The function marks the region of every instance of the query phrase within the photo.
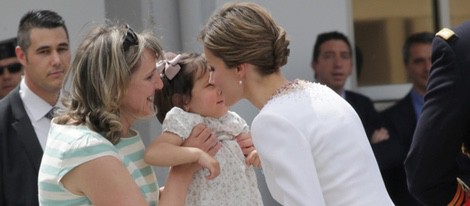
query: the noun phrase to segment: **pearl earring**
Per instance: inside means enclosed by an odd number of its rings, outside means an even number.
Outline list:
[[[240,86],[243,82],[241,79],[239,82]]]

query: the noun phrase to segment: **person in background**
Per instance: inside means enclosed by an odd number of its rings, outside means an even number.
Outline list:
[[[289,52],[289,41],[283,28],[277,25],[267,10],[256,4],[248,2],[232,2],[226,4],[214,13],[203,28],[199,37],[204,47],[204,53],[212,71],[213,82],[224,94],[226,106],[230,106],[245,98],[260,111],[252,121],[251,130],[254,145],[260,157],[263,170],[269,190],[275,200],[284,205],[393,205],[382,180],[378,166],[360,119],[352,107],[329,87],[316,83],[300,80],[289,81],[282,75],[281,68],[287,63]]]
[[[243,133],[249,134],[249,128],[244,119],[234,112],[229,111],[224,101],[224,94],[210,81],[211,74],[210,69],[204,56],[196,53],[184,53],[163,61],[158,64],[164,72],[162,79],[164,83],[163,89],[157,92],[155,100],[158,109],[157,116],[163,124],[163,133],[157,138],[152,143],[147,149],[145,155],[145,161],[150,164],[161,166],[172,166],[194,162],[205,164],[212,161],[217,162],[220,167],[220,173],[217,177],[209,166],[210,180],[207,180],[208,171],[200,170],[194,176],[188,193],[186,205],[263,205],[260,192],[258,188],[256,176],[253,166],[260,168],[260,161],[255,149],[245,157],[241,147],[238,143],[236,137]],[[217,154],[214,159],[197,148],[181,147],[181,143],[189,136],[190,128],[202,122],[214,131],[222,145],[221,149]],[[210,159],[205,158],[207,155]]]
[[[371,100],[367,96],[344,89],[347,78],[352,74],[353,61],[352,63],[352,48],[349,41],[345,35],[339,32],[333,31],[319,34],[314,45],[311,66],[313,70],[315,79],[320,83],[324,84],[332,89],[346,100],[355,110],[359,116],[362,122],[368,138],[373,145],[389,138],[389,135],[387,129],[383,127],[380,117]]]
[[[67,77],[70,82],[70,91],[64,91],[64,111],[53,119],[46,147],[39,171],[38,181],[39,191],[39,202],[44,205],[183,205],[188,188],[197,165],[184,165],[172,168],[164,188],[160,192],[154,171],[144,160],[144,145],[138,132],[130,128],[137,119],[147,118],[155,115],[154,98],[156,90],[161,89],[163,85],[156,67],[156,61],[162,57],[162,50],[155,36],[151,33],[136,33],[128,25],[110,24],[96,26],[88,33],[79,47]],[[190,136],[196,135],[203,150],[214,156],[221,144],[207,130],[201,138],[201,131],[193,131]]]
[[[71,56],[69,46],[69,37],[65,23],[61,16],[54,11],[46,10],[33,10],[28,12],[21,18],[18,29],[17,40],[18,45],[15,50],[16,55],[24,70],[24,77],[16,88],[0,101],[0,158],[0,205],[38,205],[37,177],[41,160],[46,143],[50,124],[50,112],[57,103],[65,74],[69,66]]]
[[[470,155],[469,151],[470,139],[470,49],[470,20],[457,26],[453,29],[443,29],[438,32],[432,43],[432,63],[422,110],[412,141],[410,149],[405,161],[405,169],[407,177],[408,188],[413,196],[425,205],[469,205],[470,165]]]
[[[406,182],[406,176],[404,168],[404,161],[409,150],[418,119],[424,102],[424,96],[426,92],[426,86],[431,65],[432,41],[435,35],[430,32],[421,32],[410,35],[406,40],[402,50],[404,64],[406,73],[412,84],[411,90],[407,95],[392,106],[381,112],[384,123],[390,134],[390,138],[383,145],[395,145],[395,147],[384,147],[382,152],[377,151],[377,147],[374,149],[384,180],[387,189],[392,199],[397,206],[422,205],[412,197],[408,190]],[[393,162],[382,162],[385,156],[389,156],[394,154]],[[397,144],[387,142],[395,141]]]
[[[16,59],[15,48],[17,43],[16,38],[13,38],[1,41],[0,42],[0,100],[4,97],[11,91],[20,83],[22,75],[22,66],[19,62],[17,58]]]

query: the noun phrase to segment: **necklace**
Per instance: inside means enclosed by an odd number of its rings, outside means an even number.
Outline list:
[[[293,81],[289,81],[285,84],[276,90],[270,97],[267,102],[267,103],[273,99],[279,96],[280,96],[284,95],[297,88],[298,88],[298,86],[301,81],[298,79],[297,79]]]

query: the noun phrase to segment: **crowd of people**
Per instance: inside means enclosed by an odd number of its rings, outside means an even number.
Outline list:
[[[411,92],[381,113],[367,96],[345,89],[345,82],[353,72],[353,48],[346,35],[336,31],[321,32],[314,43],[311,64],[315,82],[299,79],[289,80],[282,73],[290,54],[290,42],[284,29],[274,21],[268,10],[253,2],[225,3],[211,15],[196,38],[203,46],[203,53],[166,53],[153,32],[135,32],[129,24],[111,21],[93,27],[85,36],[72,56],[69,35],[64,19],[56,12],[49,10],[30,10],[19,21],[17,37],[0,41],[0,205],[263,205],[254,168],[261,168],[272,197],[281,205],[470,205],[470,108],[467,76],[470,70],[470,21],[452,29],[444,29],[437,33],[421,32],[410,35],[404,43],[402,52],[405,71],[412,83]],[[138,130],[131,128],[135,121],[158,116],[163,132],[146,149]],[[250,125],[229,107],[244,99],[260,111]],[[164,187],[158,185],[153,165],[171,167]]]

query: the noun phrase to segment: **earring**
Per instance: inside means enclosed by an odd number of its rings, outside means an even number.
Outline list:
[[[244,83],[243,82],[241,79],[239,82],[240,85]]]

